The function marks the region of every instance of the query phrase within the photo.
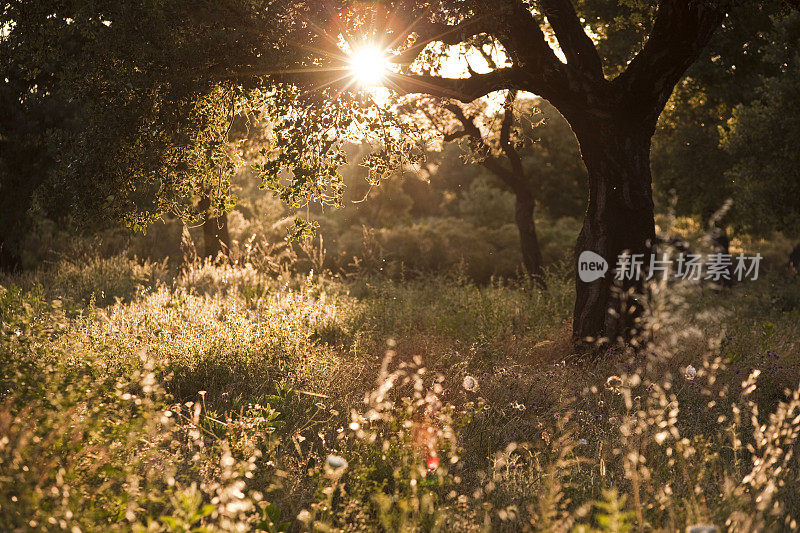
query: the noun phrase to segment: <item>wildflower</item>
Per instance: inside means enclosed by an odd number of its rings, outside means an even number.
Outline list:
[[[474,377],[470,376],[465,376],[463,380],[462,385],[466,391],[473,391],[477,389],[478,383]]]
[[[331,454],[326,457],[326,464],[331,468],[335,470],[346,468],[348,465],[347,461],[343,457]]]
[[[431,454],[427,457],[426,464],[428,469],[430,470],[434,470],[438,468],[439,464],[439,458],[435,454]]]
[[[691,525],[686,528],[687,533],[718,533],[719,529],[713,525],[702,524],[704,525]]]
[[[606,385],[606,389],[615,389],[621,387],[623,383],[622,379],[618,376],[612,375],[607,378]]]
[[[688,380],[692,380],[696,377],[697,373],[697,370],[692,365],[688,365],[685,372],[685,375]]]

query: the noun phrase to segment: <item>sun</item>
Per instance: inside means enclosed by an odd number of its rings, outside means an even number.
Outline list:
[[[377,46],[368,44],[357,48],[350,54],[348,62],[348,67],[354,79],[361,85],[365,87],[372,87],[381,86],[389,69],[389,61],[385,50]]]

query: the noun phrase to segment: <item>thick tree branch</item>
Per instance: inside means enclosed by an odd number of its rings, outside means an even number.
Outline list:
[[[411,23],[419,35],[415,44],[391,59],[398,64],[409,64],[431,42],[442,42],[446,44],[459,44],[478,34],[487,34],[499,41],[514,66],[511,71],[506,68],[498,69],[489,74],[472,76],[476,81],[466,83],[466,89],[461,88],[462,81],[444,81],[411,75],[404,79],[398,74],[394,80],[399,91],[405,93],[421,93],[452,98],[467,102],[467,97],[474,94],[478,97],[497,89],[516,88],[532,92],[555,102],[575,102],[583,100],[577,89],[570,81],[565,67],[548,43],[539,22],[524,3],[517,0],[481,0],[475,2],[475,16],[455,25],[417,21]],[[492,83],[501,78],[508,78],[508,74],[494,74],[494,72],[513,72],[513,83]],[[491,81],[492,90],[470,90]],[[439,89],[426,90],[431,84]]]
[[[569,105],[583,99],[576,89],[570,82],[565,66],[557,57],[547,41],[539,21],[532,13],[525,3],[518,0],[484,0],[482,4],[485,11],[494,13],[497,20],[498,32],[494,35],[502,45],[514,65],[523,68],[526,74],[519,88],[544,97],[556,105],[564,104]]]
[[[662,0],[659,5],[651,34],[645,45],[628,66],[612,83],[622,91],[623,96],[619,103],[620,109],[646,123],[652,131],[655,127],[656,120],[670,96],[674,87],[688,68],[698,57],[724,18],[730,3],[726,0]]]
[[[406,74],[392,73],[387,76],[387,86],[401,94],[425,94],[436,97],[452,98],[467,103],[497,90],[519,88],[522,77],[522,71],[514,67],[508,67],[495,70],[485,74],[474,74],[467,78],[446,78],[432,75]]]
[[[603,78],[602,61],[593,43],[584,30],[570,0],[541,0],[542,9],[555,33],[560,46],[566,57],[569,66],[576,68],[590,77]]]

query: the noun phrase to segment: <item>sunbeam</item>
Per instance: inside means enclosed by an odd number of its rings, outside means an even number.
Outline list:
[[[363,87],[376,87],[382,85],[389,68],[389,61],[385,51],[379,46],[369,44],[354,49],[348,60],[348,67],[355,80]]]

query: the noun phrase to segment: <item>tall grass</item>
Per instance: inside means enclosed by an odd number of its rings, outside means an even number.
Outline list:
[[[726,292],[681,285],[656,293],[651,306],[652,341],[644,351],[613,347],[596,363],[576,358],[569,345],[570,285],[563,273],[554,272],[544,293],[523,282],[496,281],[478,286],[457,274],[396,282],[381,278],[346,279],[261,271],[250,266],[191,265],[177,274],[155,264],[113,259],[3,279],[0,294],[2,380],[0,396],[0,530],[280,531],[285,530],[484,531],[597,531],[678,530],[701,523],[732,531],[795,530],[800,497],[796,446],[800,422],[798,284],[773,275]]]

